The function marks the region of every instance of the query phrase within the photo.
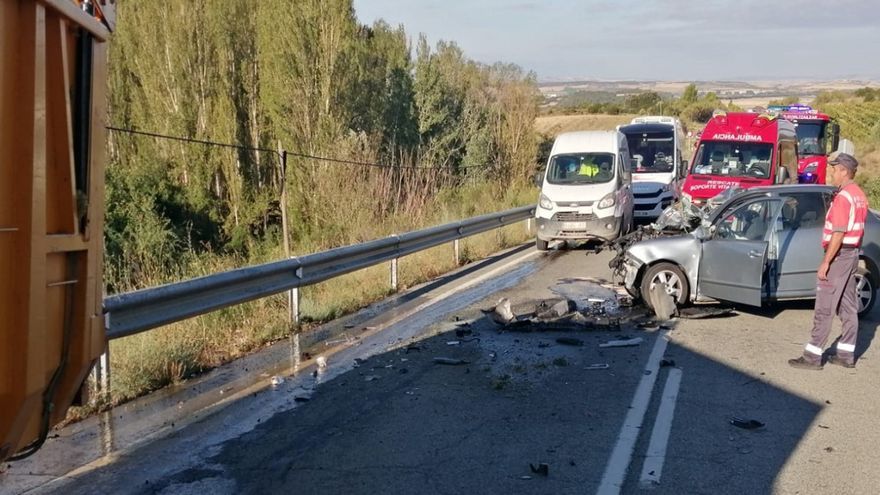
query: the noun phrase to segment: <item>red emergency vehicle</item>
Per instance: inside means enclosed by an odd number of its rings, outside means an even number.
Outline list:
[[[838,148],[839,140],[839,125],[827,115],[805,105],[790,105],[788,106],[771,106],[768,110],[780,112],[782,117],[794,123],[798,140],[798,154],[799,158],[798,171],[798,180],[802,183],[813,183],[826,184],[827,154]]]
[[[747,112],[719,112],[714,114],[703,130],[696,148],[689,172],[682,186],[682,196],[698,205],[732,187],[745,188],[792,182],[796,180],[798,163],[795,128],[793,123],[774,114],[762,114]]]

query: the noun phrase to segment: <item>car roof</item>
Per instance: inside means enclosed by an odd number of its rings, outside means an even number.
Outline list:
[[[776,185],[755,187],[744,190],[733,197],[740,198],[750,195],[764,195],[768,194],[779,195],[788,194],[798,192],[798,193],[809,192],[827,192],[836,190],[834,186],[811,184],[787,184],[783,185]]]

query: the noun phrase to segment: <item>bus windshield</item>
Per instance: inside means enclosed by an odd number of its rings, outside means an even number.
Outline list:
[[[674,168],[674,134],[671,130],[667,132],[641,133],[626,135],[631,156],[633,172],[638,173],[665,173],[672,172]]]

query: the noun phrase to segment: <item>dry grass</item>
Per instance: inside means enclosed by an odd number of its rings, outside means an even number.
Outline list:
[[[110,347],[111,367],[113,371],[110,403],[116,404],[177,382],[251,352],[266,344],[287,336],[293,329],[289,327],[286,293],[229,308],[137,335],[112,341]],[[503,188],[484,184],[458,188],[439,195],[422,216],[402,215],[389,218],[379,224],[349,225],[351,238],[369,239],[443,223],[535,202],[537,192],[529,186]],[[389,263],[384,263],[301,289],[300,304],[302,331],[356,310],[386,297],[391,293]],[[434,278],[456,267],[452,244],[447,244],[407,256],[399,261],[399,286],[401,290]],[[521,223],[463,239],[460,249],[462,263],[479,259],[503,248],[522,243],[531,238]],[[219,256],[203,255],[192,260],[186,270],[192,276],[221,272],[241,265],[242,261]],[[323,250],[329,246],[301,245],[295,250],[300,254]],[[279,247],[264,254],[265,261],[282,258]],[[81,416],[89,412],[77,411]]]
[[[613,130],[618,125],[629,123],[636,115],[627,114],[617,115],[591,114],[579,114],[577,115],[555,115],[541,116],[536,118],[535,125],[536,130],[540,133],[552,137],[563,132],[597,130]]]

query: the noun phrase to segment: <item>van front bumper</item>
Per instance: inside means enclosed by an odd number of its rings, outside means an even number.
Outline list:
[[[538,238],[545,241],[560,240],[586,240],[591,239],[612,240],[617,238],[621,228],[622,218],[613,216],[598,218],[591,215],[582,215],[575,221],[559,221],[555,216],[549,219],[540,217],[536,218],[537,234]]]

